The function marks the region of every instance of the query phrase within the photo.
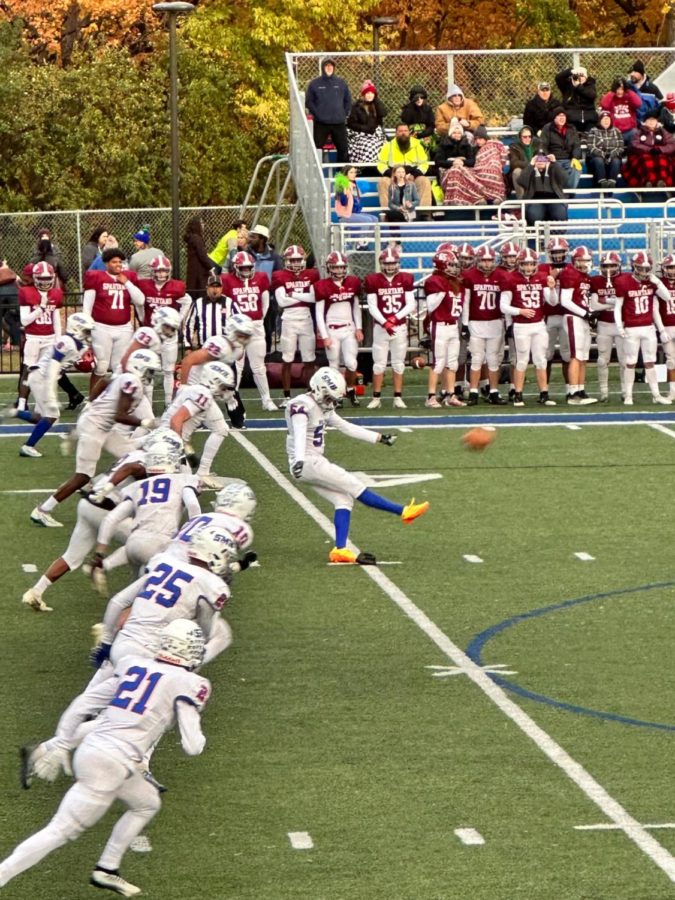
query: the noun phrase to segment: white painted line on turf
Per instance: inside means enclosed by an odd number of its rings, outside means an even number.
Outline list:
[[[350,568],[352,564],[348,564],[337,562],[328,562],[326,566],[333,567],[346,568]],[[381,560],[377,562],[377,566],[398,565],[402,565],[402,561],[383,561]]]
[[[454,643],[438,627],[418,606],[375,565],[360,568],[427,636],[454,664],[463,669],[476,686],[557,766],[602,811],[606,818],[615,823],[636,846],[664,872],[671,882],[675,882],[675,858],[579,763],[546,732],[500,687]],[[296,487],[280,471],[253,443],[240,433],[232,432],[232,438],[244,448],[275,483],[291,497],[301,508],[329,537],[333,538],[333,526],[329,519]],[[357,554],[361,551],[350,542],[349,548]]]
[[[573,555],[581,561],[594,561],[595,557],[585,552],[575,552]]]
[[[432,677],[442,678],[457,675],[463,675],[467,674],[465,669],[455,666],[448,666],[428,665],[424,667],[432,671]],[[516,675],[518,671],[507,669],[505,664],[493,664],[491,665],[485,665],[481,667],[484,672],[489,673],[490,672],[501,675]]]
[[[594,831],[619,830],[620,826],[613,823],[597,823],[599,824],[573,826],[575,830],[588,831]],[[665,823],[649,824],[650,823],[642,825],[642,827],[649,830],[666,829],[675,829],[675,823]]]
[[[672,438],[675,438],[675,432],[663,425],[658,423],[652,423],[649,427],[662,433],[667,435]]]
[[[314,845],[311,837],[308,832],[289,832],[288,835],[292,848],[298,850],[302,850],[313,849]]]
[[[454,833],[463,844],[471,846],[479,846],[485,844],[485,840],[477,830],[472,828],[459,828],[454,830]]]
[[[26,573],[36,573],[37,571],[37,566],[34,564],[29,564],[25,563],[23,564],[22,565],[22,570]]]
[[[466,554],[462,556],[464,560],[470,563],[483,563],[483,559],[476,555],[470,554]]]
[[[569,430],[576,431],[581,430],[581,426],[573,424],[568,424],[570,425],[565,425],[564,427]]]
[[[54,488],[44,488],[40,489],[11,490],[0,490],[0,494],[39,494],[50,493],[54,491]]]
[[[410,427],[404,426],[398,426],[397,430],[402,433],[412,433],[413,431],[414,430]]]
[[[378,486],[376,487],[398,486],[441,479],[443,476],[439,473],[418,473],[408,474],[404,473],[392,474],[373,474],[368,472],[356,471],[352,473],[369,487]]]

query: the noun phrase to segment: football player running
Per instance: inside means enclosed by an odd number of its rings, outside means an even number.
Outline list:
[[[328,426],[333,427],[348,436],[370,443],[380,443],[386,446],[392,446],[396,438],[389,434],[382,434],[344,420],[334,411],[346,392],[346,380],[336,368],[322,367],[311,377],[309,391],[295,398],[286,410],[287,436],[286,446],[291,475],[301,483],[309,485],[334,506],[335,546],[329,553],[329,562],[343,564],[374,563],[374,558],[368,553],[359,558],[347,546],[351,514],[355,500],[373,508],[383,510],[398,516],[405,524],[409,524],[428,510],[429,502],[415,503],[414,499],[405,506],[393,502],[371,491],[359,478],[327,460],[325,456],[325,433]]]

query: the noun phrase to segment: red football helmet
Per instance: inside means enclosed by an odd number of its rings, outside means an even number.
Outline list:
[[[472,245],[465,242],[460,244],[456,252],[462,269],[468,268],[472,266],[475,260],[476,252]]]
[[[457,255],[451,251],[440,251],[435,254],[432,263],[435,270],[447,276],[455,277],[459,275],[460,265]]]
[[[437,246],[435,253],[450,252],[457,254],[458,250],[458,246],[452,242],[443,242]]]
[[[585,274],[591,271],[590,270],[592,265],[592,255],[588,247],[581,245],[574,249],[571,258],[573,267],[578,271]]]
[[[565,264],[567,255],[570,249],[568,241],[563,237],[552,237],[547,244],[547,252],[551,263],[556,266],[561,266]]]
[[[510,241],[503,244],[500,250],[500,263],[502,267],[508,270],[514,270],[516,267],[518,255],[520,251],[519,246],[514,242]]]
[[[302,246],[298,245],[291,245],[284,250],[283,256],[285,268],[297,275],[304,270],[306,266],[306,254]]]
[[[675,280],[675,255],[671,254],[667,254],[663,259],[660,266],[662,275],[667,279],[673,281]]]
[[[533,250],[529,248],[525,248],[518,252],[516,261],[518,270],[526,277],[531,277],[537,270],[539,263],[539,259],[537,253]]]
[[[620,273],[621,267],[621,257],[616,251],[609,251],[601,254],[599,264],[601,273],[608,277],[613,277]]]
[[[45,261],[37,262],[33,267],[31,276],[33,283],[38,290],[44,292],[48,291],[54,287],[56,278],[53,266]]]
[[[652,259],[649,253],[645,251],[638,251],[631,257],[631,267],[635,278],[642,281],[648,281],[652,273],[653,263]]]
[[[399,252],[392,248],[388,248],[379,253],[379,263],[381,272],[388,278],[394,277],[400,270],[401,260]]]
[[[95,357],[91,348],[88,348],[74,364],[74,368],[78,371],[84,373],[92,373],[95,367]]]
[[[487,275],[493,272],[496,265],[496,255],[493,249],[489,246],[483,245],[476,250],[476,266],[480,272]]]
[[[151,274],[152,279],[157,286],[161,286],[167,283],[170,278],[172,266],[170,260],[166,257],[161,255],[156,257],[150,262]]]
[[[337,251],[333,251],[327,255],[325,262],[326,270],[331,277],[336,280],[342,280],[346,276],[348,264],[347,257],[342,253]]]
[[[254,273],[255,261],[252,255],[245,251],[238,251],[234,256],[232,260],[232,265],[235,275],[241,280],[246,281],[250,279]]]

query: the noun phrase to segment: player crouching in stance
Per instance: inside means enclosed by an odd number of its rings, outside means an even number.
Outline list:
[[[76,781],[67,793],[49,824],[17,847],[0,865],[0,887],[39,862],[51,852],[77,838],[104,816],[115,800],[120,800],[129,808],[117,822],[90,879],[91,884],[131,898],[142,891],[118,875],[124,852],[161,808],[160,793],[143,775],[141,765],[144,758],[166,731],[178,725],[183,749],[187,755],[196,756],[203,751],[206,741],[201,726],[200,714],[211,692],[210,682],[193,671],[202,664],[204,656],[204,635],[196,622],[177,618],[162,630],[159,651],[154,659],[141,656],[127,656],[120,660],[106,686],[110,689],[108,703],[74,755],[73,768]]]
[[[382,434],[344,420],[334,410],[345,395],[347,387],[344,377],[338,370],[330,367],[322,367],[311,377],[308,392],[295,398],[286,410],[287,435],[287,451],[291,473],[297,479],[312,486],[318,494],[334,504],[335,546],[329,553],[329,562],[351,564],[375,564],[372,554],[363,554],[359,557],[347,547],[350,521],[354,500],[358,500],[365,505],[395,514],[407,524],[426,512],[429,506],[428,502],[416,504],[414,500],[405,506],[392,502],[368,489],[359,478],[327,460],[324,455],[325,433],[327,426],[332,426],[348,436],[371,443],[380,443],[391,447],[397,438],[388,434]]]

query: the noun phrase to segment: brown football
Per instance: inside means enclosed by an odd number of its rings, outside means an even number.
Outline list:
[[[496,436],[496,428],[489,426],[484,427],[476,427],[471,429],[462,436],[462,442],[467,449],[478,451],[482,451],[492,443]]]
[[[426,366],[426,360],[421,356],[416,356],[411,359],[411,364],[412,368],[417,369],[424,369]]]

